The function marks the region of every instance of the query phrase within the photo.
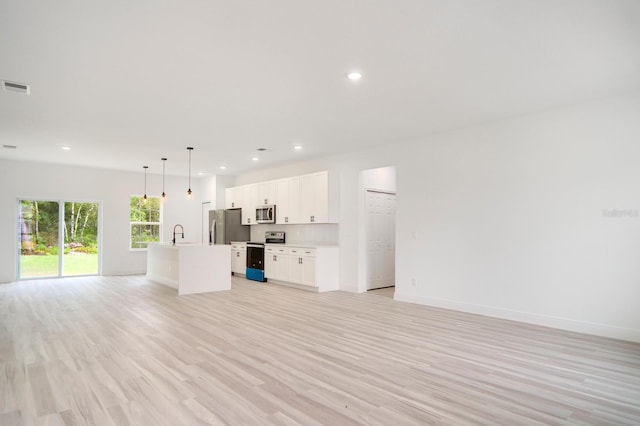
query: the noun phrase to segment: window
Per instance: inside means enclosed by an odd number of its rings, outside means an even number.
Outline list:
[[[161,199],[158,197],[147,197],[146,203],[141,196],[131,196],[130,201],[130,249],[146,249],[148,244],[152,242],[160,242],[161,228]]]

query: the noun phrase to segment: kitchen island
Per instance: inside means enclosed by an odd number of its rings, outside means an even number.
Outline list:
[[[230,245],[207,245],[188,243],[179,243],[175,245],[169,244],[149,244],[147,254],[147,279],[177,289],[179,295],[183,295],[216,291],[231,290],[231,256]]]

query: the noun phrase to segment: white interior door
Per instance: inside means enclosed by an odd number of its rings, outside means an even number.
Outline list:
[[[395,194],[366,190],[366,236],[367,258],[367,290],[386,287],[395,286]]]

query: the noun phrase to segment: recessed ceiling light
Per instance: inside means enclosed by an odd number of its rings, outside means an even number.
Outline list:
[[[297,151],[299,151],[303,149],[304,148],[300,145],[294,145],[293,149]]]
[[[354,81],[358,80],[362,78],[362,74],[360,72],[354,71],[347,74],[347,78],[353,81]]]
[[[199,174],[197,175],[201,176],[205,175],[205,172],[201,171],[197,173]]]
[[[64,145],[66,146],[61,146],[61,149],[67,151],[71,150],[71,148],[72,147],[68,146]]]
[[[228,169],[226,168],[228,167],[223,165],[219,167],[219,169],[224,170]]]
[[[259,158],[257,157],[252,157],[252,161],[255,161],[253,162],[258,161],[259,161]]]

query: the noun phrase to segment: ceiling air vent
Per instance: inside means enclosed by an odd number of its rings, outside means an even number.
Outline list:
[[[20,83],[7,81],[2,81],[2,85],[4,90],[9,91],[11,91],[27,95],[31,94],[30,93],[30,88],[28,85]]]

